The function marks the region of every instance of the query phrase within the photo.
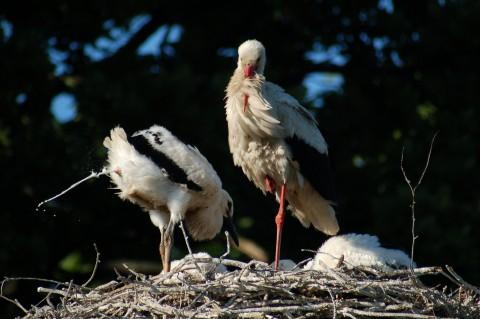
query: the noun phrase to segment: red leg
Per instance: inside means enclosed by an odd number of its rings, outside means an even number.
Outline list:
[[[276,184],[274,180],[267,175],[266,177],[265,175],[265,186],[268,192],[272,193],[274,192],[276,188]]]
[[[243,111],[246,112],[248,105],[248,103],[249,95],[247,94],[244,95],[244,100]]]
[[[282,230],[284,222],[285,216],[285,195],[286,185],[282,184],[281,188],[280,199],[280,205],[279,210],[276,216],[275,220],[277,228],[276,240],[275,257],[275,270],[278,270],[279,263],[280,257],[280,253],[282,234]]]

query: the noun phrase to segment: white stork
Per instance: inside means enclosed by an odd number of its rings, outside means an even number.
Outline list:
[[[275,220],[277,227],[275,258],[275,269],[278,269],[282,232],[285,215],[285,199],[289,204],[289,208],[304,226],[309,227],[311,223],[317,229],[329,235],[337,234],[339,228],[332,205],[334,200],[334,193],[326,143],[317,126],[316,120],[296,99],[289,95],[280,87],[266,80],[263,74],[266,62],[265,48],[258,40],[248,40],[239,46],[237,67],[232,76],[226,90],[226,117],[228,123],[229,145],[235,165],[240,166],[246,175],[263,193],[270,192],[275,194],[280,206]]]
[[[304,269],[324,271],[344,265],[349,269],[357,267],[371,267],[386,271],[396,268],[405,268],[410,266],[411,260],[407,254],[400,250],[381,247],[378,237],[373,235],[351,233],[332,237],[325,242],[319,249],[314,259],[305,265]],[[412,267],[416,267],[416,263],[412,263]]]
[[[119,190],[118,194],[121,199],[128,200],[140,206],[149,213],[152,223],[160,229],[161,238],[159,248],[164,272],[168,272],[170,268],[170,255],[173,243],[173,231],[176,224],[185,220],[186,228],[194,240],[203,240],[212,239],[223,227],[230,233],[238,246],[238,241],[233,222],[233,205],[231,197],[222,187],[221,181],[212,166],[197,148],[184,144],[163,127],[155,125],[148,129],[136,132],[129,139],[123,129],[119,127],[112,129],[109,137],[105,138],[104,145],[108,150],[108,169],[112,181]]]
[[[226,273],[228,269],[223,264],[219,264],[211,262],[205,262],[195,261],[195,259],[211,259],[211,256],[207,253],[203,252],[199,252],[192,255],[179,260],[175,260],[171,262],[172,271],[176,272],[176,278],[183,280],[187,277],[192,277],[201,280],[203,276],[202,277],[202,273],[207,274],[211,277],[215,277],[215,274]]]

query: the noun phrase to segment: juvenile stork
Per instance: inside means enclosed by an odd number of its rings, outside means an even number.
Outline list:
[[[238,246],[238,240],[232,219],[233,215],[233,205],[231,197],[222,187],[221,181],[212,166],[197,148],[184,144],[163,127],[155,125],[147,129],[136,132],[129,139],[121,127],[112,128],[109,136],[105,138],[104,145],[108,150],[108,169],[110,173],[110,178],[119,190],[119,197],[137,204],[149,213],[152,223],[160,229],[161,238],[159,248],[164,272],[170,271],[170,255],[173,244],[174,225],[185,220],[186,228],[194,240],[204,240],[211,239],[221,230],[223,224]]]
[[[289,208],[304,226],[309,227],[311,223],[317,229],[329,235],[335,235],[339,229],[333,206],[334,194],[326,141],[319,130],[315,119],[296,99],[289,95],[280,87],[266,80],[263,74],[266,62],[265,48],[258,40],[248,40],[238,47],[238,59],[237,66],[226,89],[226,116],[228,124],[229,146],[236,166],[240,166],[245,174],[264,194],[267,192],[274,193],[279,203],[279,210],[275,219],[277,228],[275,256],[275,269],[278,269],[283,225],[285,216],[285,201],[289,202]]]
[[[317,252],[314,259],[305,265],[304,269],[311,270],[327,271],[329,269],[337,268],[343,265],[349,269],[360,267],[369,267],[388,271],[394,268],[405,268],[409,266],[416,267],[416,265],[407,254],[400,250],[384,248],[380,244],[378,237],[373,235],[351,233],[332,237],[323,243]]]

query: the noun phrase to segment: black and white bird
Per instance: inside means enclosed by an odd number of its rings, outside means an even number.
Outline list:
[[[285,216],[285,201],[289,202],[289,208],[304,226],[309,227],[311,223],[317,229],[329,235],[335,235],[339,229],[333,206],[335,200],[327,146],[324,138],[318,128],[315,118],[294,98],[288,94],[280,87],[266,80],[264,76],[266,57],[264,46],[258,40],[248,40],[239,46],[237,66],[226,90],[226,116],[228,124],[229,144],[235,165],[240,166],[247,177],[264,193],[269,192],[274,193],[280,204],[279,210],[275,219],[277,227],[275,258],[275,268],[278,269],[283,224]]]
[[[194,240],[204,240],[211,239],[222,230],[222,224],[238,245],[238,241],[233,222],[233,203],[231,197],[222,187],[221,181],[213,168],[206,158],[194,147],[183,143],[163,127],[155,125],[147,129],[136,132],[129,139],[122,127],[117,127],[111,130],[110,136],[106,137],[103,144],[108,150],[108,169],[111,180],[119,190],[118,194],[121,199],[128,200],[140,206],[149,213],[152,223],[160,229],[161,238],[159,249],[163,265],[164,272],[168,272],[170,268],[170,255],[173,244],[173,231],[176,224],[184,221],[188,232]]]

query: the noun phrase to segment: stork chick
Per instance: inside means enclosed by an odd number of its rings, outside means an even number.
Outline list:
[[[120,198],[136,204],[148,211],[153,224],[159,228],[161,237],[159,248],[164,272],[170,272],[170,256],[173,243],[173,231],[176,224],[185,221],[186,227],[191,236],[195,240],[205,240],[212,239],[224,227],[230,234],[238,246],[238,240],[233,221],[233,203],[231,197],[222,187],[221,181],[212,166],[197,148],[184,144],[163,127],[155,125],[147,129],[136,132],[129,139],[121,127],[112,128],[109,136],[105,138],[104,145],[108,150],[108,169],[112,181],[118,188]]]
[[[336,268],[342,265],[349,269],[357,267],[370,267],[386,271],[396,268],[406,268],[410,266],[417,267],[407,254],[400,250],[394,249],[390,249],[382,247],[377,236],[366,234],[358,234],[352,233],[350,234],[340,235],[332,237],[325,242],[319,249],[314,259],[305,265],[304,269],[311,270],[325,271]]]
[[[237,66],[226,89],[226,116],[228,124],[229,144],[235,165],[240,166],[247,177],[264,193],[274,193],[280,204],[275,220],[277,228],[275,256],[275,269],[278,269],[283,225],[285,216],[285,200],[290,204],[289,208],[305,227],[312,225],[317,229],[329,235],[335,235],[339,229],[333,206],[334,196],[327,145],[324,138],[319,130],[315,119],[296,99],[289,95],[280,87],[266,80],[263,74],[266,62],[265,48],[258,40],[248,40],[239,46]]]

